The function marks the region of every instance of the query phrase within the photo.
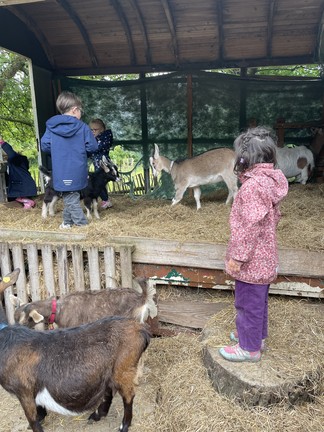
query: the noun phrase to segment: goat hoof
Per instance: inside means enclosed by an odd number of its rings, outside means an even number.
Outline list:
[[[96,422],[100,421],[101,417],[97,412],[93,412],[88,418],[88,422],[86,423],[90,424],[94,424],[92,423]]]

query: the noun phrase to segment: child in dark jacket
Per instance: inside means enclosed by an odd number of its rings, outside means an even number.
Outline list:
[[[100,161],[102,160],[102,156],[109,158],[109,152],[112,147],[113,143],[113,135],[111,129],[107,129],[102,119],[97,118],[90,121],[89,125],[93,134],[96,139],[98,143],[98,150],[89,154],[94,166],[96,172],[100,167]],[[113,207],[108,195],[106,186],[100,193],[101,203],[101,208],[105,209]]]
[[[288,182],[281,170],[275,169],[276,161],[276,151],[275,136],[269,128],[257,127],[248,130],[237,137],[234,143],[236,158],[235,171],[239,176],[242,185],[234,200],[230,216],[230,225],[231,233],[225,261],[226,272],[235,279],[236,329],[230,335],[230,339],[238,343],[233,346],[229,345],[220,349],[221,356],[230,361],[243,362],[243,361],[256,362],[261,359],[261,352],[264,348],[265,339],[268,335],[268,300],[269,284],[277,277],[278,263],[278,255],[276,237],[276,228],[280,218],[279,204],[288,192]]]
[[[35,203],[32,198],[37,195],[37,190],[35,182],[29,171],[29,162],[27,157],[16,152],[9,143],[5,142],[0,135],[0,145],[2,149],[7,155],[8,171],[6,176],[7,194],[8,201],[13,201],[15,200],[23,205],[24,209],[30,209],[34,207]]]
[[[92,133],[88,125],[81,121],[82,107],[81,100],[74,94],[70,92],[64,91],[58,96],[56,104],[58,111],[62,114],[53,116],[46,123],[46,130],[41,140],[41,150],[51,154],[52,164],[53,187],[58,192],[62,192],[64,205],[63,216],[63,222],[59,227],[63,229],[70,228],[74,225],[81,226],[88,223],[80,203],[80,191],[86,187],[88,183],[87,153],[96,151],[98,147],[97,142]]]

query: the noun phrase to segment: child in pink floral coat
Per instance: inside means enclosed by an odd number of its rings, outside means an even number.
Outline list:
[[[281,170],[275,169],[276,161],[276,150],[275,137],[271,130],[263,127],[257,127],[248,130],[237,137],[234,143],[234,147],[237,155],[235,168],[242,185],[234,201],[230,216],[231,235],[227,250],[225,266],[228,274],[235,278],[236,330],[230,334],[230,339],[238,343],[233,346],[229,345],[220,349],[220,355],[230,361],[246,361],[255,362],[261,360],[261,352],[264,347],[264,340],[268,335],[268,295],[270,282],[276,278],[278,266],[278,255],[276,237],[276,227],[280,218],[279,202],[288,194],[288,182]]]

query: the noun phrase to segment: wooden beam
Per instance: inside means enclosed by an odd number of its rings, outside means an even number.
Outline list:
[[[256,59],[232,60],[219,60],[191,63],[193,62],[181,62],[177,68],[174,63],[139,65],[135,64],[93,68],[78,68],[56,69],[55,72],[57,75],[70,76],[104,75],[107,74],[122,74],[158,72],[177,72],[182,71],[186,73],[192,73],[196,71],[215,69],[226,68],[254,67],[292,65],[301,64],[314,64],[314,58],[310,55],[305,56],[285,57],[277,57],[270,59],[265,57]]]
[[[34,20],[30,16],[25,14],[22,9],[12,6],[7,9],[21,21],[25,24],[29,31],[33,33],[41,46],[52,68],[55,69],[56,67],[55,57],[54,56],[52,50],[48,41],[44,34]]]
[[[124,11],[118,0],[111,0],[111,3],[115,10],[119,18],[123,28],[125,32],[125,34],[127,41],[129,50],[130,60],[133,65],[137,65],[137,61],[135,49],[130,28]]]
[[[69,3],[65,0],[56,0],[56,1],[67,13],[75,24],[77,28],[78,28],[87,47],[92,66],[94,67],[98,67],[98,60],[96,56],[95,51],[90,40],[88,33],[85,27],[81,21],[79,17]]]
[[[138,5],[137,0],[128,0],[131,5],[132,6],[134,11],[140,28],[142,33],[144,46],[145,57],[148,64],[149,65],[153,64],[152,63],[151,54],[150,52],[149,41],[145,24],[141,11]]]
[[[314,55],[314,61],[316,61],[323,62],[324,56],[324,4],[323,4],[321,9],[321,13],[319,15],[319,19],[317,27],[317,34],[315,47],[313,55]]]
[[[270,59],[272,56],[272,47],[273,27],[274,15],[276,11],[277,7],[277,0],[273,0],[269,2],[268,16],[267,35],[267,55]]]
[[[219,47],[218,60],[220,62],[222,62],[224,58],[224,32],[223,13],[223,2],[224,1],[221,0],[217,1],[217,7],[218,27],[219,42],[218,47]]]
[[[175,59],[175,64],[177,68],[179,65],[179,50],[176,32],[172,11],[168,0],[161,0],[161,3],[165,13],[170,31],[171,34],[172,46]]]

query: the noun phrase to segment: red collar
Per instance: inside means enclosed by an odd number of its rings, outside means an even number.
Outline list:
[[[55,321],[57,306],[57,302],[55,298],[53,298],[52,301],[52,309],[51,314],[49,318],[49,329],[54,329],[54,327],[53,325]]]

